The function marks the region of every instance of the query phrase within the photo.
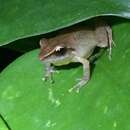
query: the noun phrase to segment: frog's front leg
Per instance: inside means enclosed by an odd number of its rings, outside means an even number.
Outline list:
[[[45,66],[45,73],[43,79],[45,81],[50,80],[52,84],[54,82],[53,77],[53,73],[55,72],[54,67],[50,64],[52,63],[46,63],[44,64]]]
[[[87,85],[88,80],[89,82],[90,76],[90,68],[89,61],[86,59],[81,57],[75,56],[74,59],[75,62],[79,62],[83,64],[83,76],[80,80],[80,82],[78,82],[75,86],[70,89],[69,88],[69,92],[70,92],[75,89],[77,93],[79,92],[80,88],[82,88],[86,83]]]

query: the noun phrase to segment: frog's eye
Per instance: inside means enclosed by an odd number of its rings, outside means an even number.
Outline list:
[[[65,55],[66,51],[67,53],[67,48],[62,46],[56,46],[55,50],[55,54],[56,56],[60,56]]]
[[[63,48],[65,47],[61,46],[56,46],[55,51],[59,51]]]

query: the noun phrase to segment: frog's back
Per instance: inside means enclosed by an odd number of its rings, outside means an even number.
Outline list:
[[[110,46],[111,48],[112,40],[112,31],[110,27],[110,26],[105,23],[101,22],[102,23],[97,23],[93,26],[81,28],[76,30],[74,34],[75,35],[76,41],[75,49],[77,53],[79,56],[88,58],[92,53],[96,46],[101,47],[106,47]]]
[[[82,29],[75,32],[76,44],[74,50],[75,48],[76,52],[79,56],[88,58],[92,53],[94,49],[97,45],[97,42],[95,38],[95,33],[93,29],[94,28],[84,28],[86,29]]]

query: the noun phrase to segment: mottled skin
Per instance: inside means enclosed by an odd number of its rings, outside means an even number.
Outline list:
[[[80,88],[86,84],[89,81],[90,77],[90,67],[88,58],[91,56],[96,46],[103,48],[105,47],[109,47],[110,56],[111,54],[112,34],[112,32],[111,27],[106,24],[106,23],[102,21],[97,21],[93,26],[85,27],[87,26],[81,27],[70,28],[67,30],[63,31],[56,36],[48,39],[43,38],[40,41],[41,50],[39,56],[40,60],[46,65],[46,70],[45,79],[48,79],[52,74],[52,72],[54,72],[52,68],[53,67],[52,64],[56,65],[56,66],[68,64],[72,62],[79,62],[83,64],[83,76],[79,83],[74,86],[71,90],[74,89],[78,90],[76,91],[78,92]]]

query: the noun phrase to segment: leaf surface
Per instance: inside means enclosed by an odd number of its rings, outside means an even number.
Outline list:
[[[69,93],[68,90],[76,83],[76,79],[82,77],[82,66],[74,68],[69,67],[69,69],[61,69],[59,73],[54,74],[55,83],[53,84],[46,82],[42,81],[43,73],[43,66],[37,57],[39,50],[32,51],[24,55],[8,66],[0,75],[0,113],[6,117],[12,129],[13,130],[79,130],[116,130],[114,129],[123,130],[130,130],[129,120],[130,122],[130,79],[129,81],[130,73],[130,45],[129,43],[130,39],[129,35],[130,29],[130,22],[113,25],[114,41],[117,47],[113,47],[112,56],[111,62],[108,58],[108,54],[107,52],[100,58],[96,62],[95,67],[93,71],[91,79],[87,85],[83,88],[81,90],[78,94],[74,92]]]
[[[123,17],[128,18],[130,18],[130,1],[128,0],[108,0],[110,1],[102,0],[73,0],[69,1],[63,0],[36,0],[38,1],[32,0],[0,0],[1,5],[0,6],[0,45],[6,44],[16,40],[19,39],[31,36],[42,34],[56,30],[60,28],[66,27],[93,17],[101,15],[111,15]]]

